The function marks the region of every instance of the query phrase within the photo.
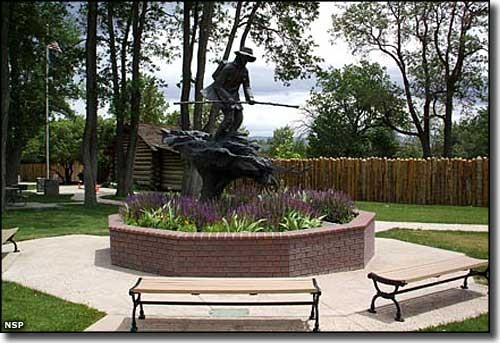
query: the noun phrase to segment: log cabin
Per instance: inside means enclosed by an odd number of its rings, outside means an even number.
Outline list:
[[[146,124],[139,124],[137,145],[134,162],[133,175],[133,181],[141,190],[160,191],[180,191],[181,189],[184,167],[184,163],[179,153],[161,142],[163,135],[161,128],[173,129],[175,127]],[[128,146],[129,132],[127,128],[123,144]],[[115,174],[116,172],[116,161],[117,157],[115,152]]]

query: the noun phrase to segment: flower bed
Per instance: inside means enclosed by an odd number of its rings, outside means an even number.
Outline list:
[[[165,276],[266,277],[286,277],[311,275],[359,269],[363,268],[374,255],[374,213],[359,211],[358,216],[347,224],[335,224],[325,223],[319,228],[285,232],[195,233],[153,229],[126,225],[119,215],[110,215],[109,220],[111,255],[112,264],[119,266]]]
[[[356,213],[353,201],[343,193],[332,191],[295,190],[262,194],[257,192],[226,195],[220,199],[203,202],[193,198],[161,194],[143,194],[128,198],[120,214],[109,216],[111,256],[112,264],[165,276],[204,276],[261,277],[310,275],[363,268],[374,254],[374,214],[367,212]]]

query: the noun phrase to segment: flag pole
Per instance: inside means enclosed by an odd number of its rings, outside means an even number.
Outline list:
[[[46,128],[45,132],[46,138],[46,179],[50,179],[50,159],[49,155],[50,151],[49,146],[49,48],[46,42],[46,57],[45,80],[45,102]],[[48,40],[49,28],[49,24],[47,24],[47,38]]]

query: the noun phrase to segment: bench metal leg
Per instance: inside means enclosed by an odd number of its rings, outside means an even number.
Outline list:
[[[464,278],[464,282],[462,286],[461,284],[461,288],[464,289],[468,289],[468,276]]]
[[[468,278],[474,276],[481,276],[486,278],[489,284],[489,265],[483,272],[473,271],[475,270],[470,270],[468,274],[464,277],[464,282],[462,286],[460,287],[463,289],[468,289]]]
[[[368,312],[372,313],[376,313],[375,307],[375,303],[376,299],[377,299],[381,296],[378,293],[377,294],[373,296],[371,303],[371,305],[368,311]]]
[[[133,294],[131,294],[132,299],[133,303],[132,318],[131,316],[132,321],[131,322],[131,326],[130,331],[133,332],[137,332],[137,328],[135,316],[136,312],[136,307],[137,309],[138,302],[135,298]]]
[[[141,294],[139,294],[137,302],[138,300],[140,307],[140,311],[138,319],[142,320],[145,319],[145,313],[144,315],[143,305],[141,301]]]
[[[315,308],[316,294],[313,294],[313,302],[310,315],[309,320],[314,320],[315,318]]]
[[[315,310],[315,325],[313,330],[314,332],[318,332],[319,330],[319,301],[320,293],[316,296],[314,308]]]
[[[16,243],[13,239],[13,237],[10,237],[7,241],[11,242],[12,244],[13,242],[14,247],[14,251],[12,252],[16,253],[21,251],[17,249],[19,248],[18,247]]]
[[[397,310],[395,320],[400,322],[404,322],[404,318],[403,320],[401,313],[401,309],[400,305],[396,300],[394,296],[391,300],[393,301],[395,305]]]
[[[395,320],[400,322],[404,322],[402,315],[401,307],[399,303],[396,299],[396,295],[398,294],[399,285],[394,285],[395,289],[391,292],[385,292],[381,290],[380,289],[376,280],[372,279],[375,288],[377,292],[372,299],[370,309],[369,307],[368,312],[372,313],[376,313],[375,306],[375,302],[377,298],[382,297],[382,298],[391,300],[395,305],[396,307],[396,313]]]

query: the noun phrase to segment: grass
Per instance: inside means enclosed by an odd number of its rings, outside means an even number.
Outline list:
[[[410,229],[392,229],[390,230],[376,233],[376,236],[382,238],[390,238],[433,247],[460,252],[472,257],[486,259],[488,258],[488,232],[475,232],[453,231],[414,230]]]
[[[70,205],[57,208],[30,210],[7,210],[2,217],[2,224],[3,228],[19,227],[19,231],[16,235],[17,240],[23,240],[54,236],[74,234],[108,235],[107,218],[110,214],[118,213],[118,207],[113,205],[100,204],[94,208],[87,208],[82,205]]]
[[[460,206],[428,205],[402,204],[374,202],[358,201],[356,203],[359,209],[376,213],[376,219],[381,221],[410,222],[443,223],[458,224],[488,224],[488,208],[484,207]]]
[[[6,331],[20,331],[20,330],[5,329],[3,324],[5,320],[14,321],[24,321],[24,326],[21,331],[50,332],[55,332],[82,331],[101,318],[106,315],[105,313],[81,304],[72,303],[50,295],[37,291],[31,289],[12,282],[2,281],[2,328]]]
[[[489,331],[489,314],[482,314],[477,317],[465,319],[464,321],[454,322],[450,323],[426,328],[418,331],[427,332],[480,332]]]

